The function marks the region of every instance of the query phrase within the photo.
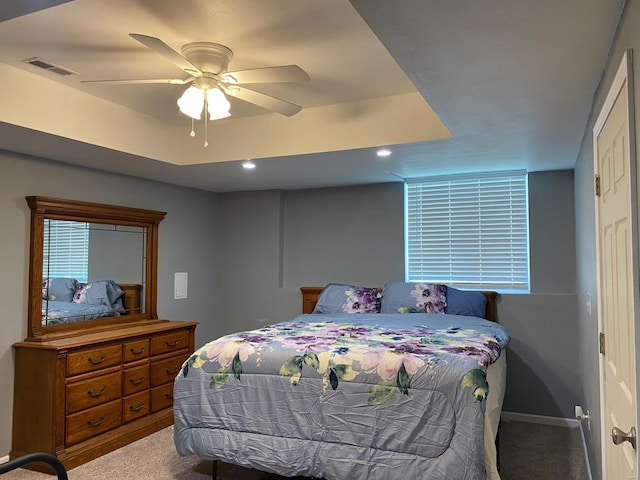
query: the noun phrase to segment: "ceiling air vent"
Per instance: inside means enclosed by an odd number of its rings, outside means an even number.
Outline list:
[[[34,57],[22,61],[23,63],[27,63],[32,65],[49,71],[63,76],[75,75],[77,72],[71,70],[54,64],[43,59],[38,57]]]

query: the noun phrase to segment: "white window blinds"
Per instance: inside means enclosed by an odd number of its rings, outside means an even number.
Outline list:
[[[72,278],[86,283],[88,275],[88,263],[89,227],[88,223],[46,219],[44,226],[44,252],[43,277],[48,278],[56,278],[63,277]]]
[[[525,292],[529,292],[529,278],[527,176],[525,172],[501,172],[469,176],[452,176],[406,181],[406,267],[408,281],[425,281],[447,284],[462,288]]]

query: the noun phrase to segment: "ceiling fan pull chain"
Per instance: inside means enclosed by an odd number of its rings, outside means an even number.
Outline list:
[[[209,92],[205,92],[204,109],[204,121],[205,123],[204,128],[205,132],[204,137],[204,147],[208,147],[208,127],[207,129],[208,123],[208,104],[207,93]]]
[[[194,120],[195,119],[191,118],[191,130],[190,135],[191,137],[195,137],[194,124]]]

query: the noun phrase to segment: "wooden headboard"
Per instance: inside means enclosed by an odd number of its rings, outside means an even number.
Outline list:
[[[124,292],[123,305],[126,311],[124,315],[132,314],[141,313],[141,300],[142,284],[131,284],[117,283]]]
[[[302,313],[307,314],[313,312],[319,296],[324,287],[301,287],[300,290],[302,293],[303,298],[302,307]],[[482,293],[487,299],[485,319],[492,321],[496,321],[496,300],[498,293],[494,291],[478,291]]]

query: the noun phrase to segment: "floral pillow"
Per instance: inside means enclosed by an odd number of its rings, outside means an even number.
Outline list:
[[[351,314],[360,313],[380,313],[381,297],[382,292],[380,288],[356,286],[344,284],[330,283],[322,290],[313,313],[321,313],[325,314],[338,313],[347,313]]]
[[[75,303],[85,303],[86,292],[85,292],[87,284],[88,283],[81,282],[76,283],[76,288],[73,295],[72,301]]]
[[[385,284],[382,297],[381,306],[381,313],[431,313],[444,314],[447,303],[447,286],[440,284],[399,282],[395,282]]]
[[[73,303],[83,303],[95,305],[103,305],[117,309],[122,309],[122,299],[124,292],[113,280],[101,280],[87,283],[79,283],[73,297]]]

